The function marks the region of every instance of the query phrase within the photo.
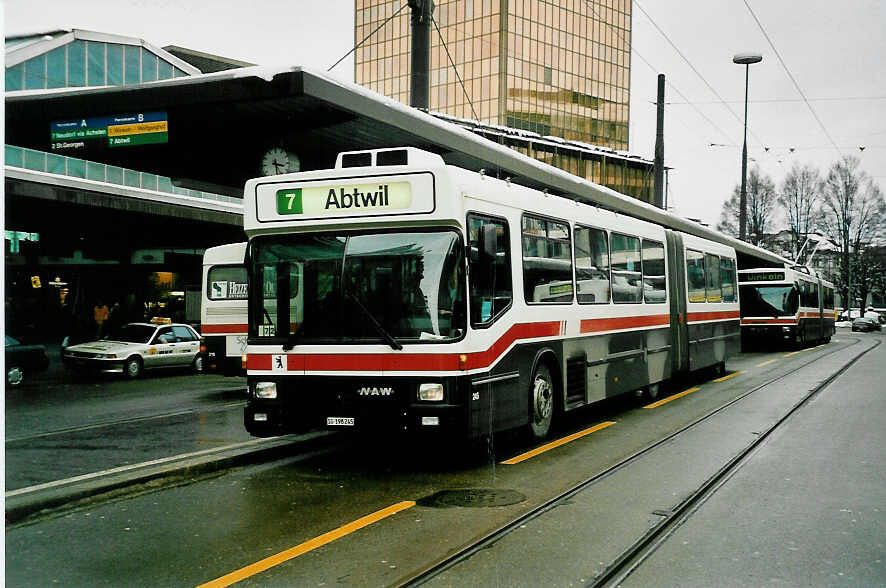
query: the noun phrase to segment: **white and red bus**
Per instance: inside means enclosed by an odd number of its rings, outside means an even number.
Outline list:
[[[741,270],[739,276],[741,303],[741,324],[743,345],[748,346],[757,341],[778,342],[801,346],[816,342],[828,342],[835,331],[835,290],[833,284],[813,274],[796,268],[778,267]]]
[[[724,369],[727,358],[738,349],[740,332],[735,253],[732,247],[443,163],[441,156],[409,148],[340,153],[335,168],[248,180],[244,196],[249,282],[248,396],[244,424],[253,435],[263,436],[316,427],[356,429],[382,426],[394,430],[475,439],[495,431],[520,427],[542,439],[562,414],[611,396],[641,390],[654,397],[662,383],[679,374],[706,367]]]
[[[204,373],[222,373],[226,375],[243,375],[242,359],[246,351],[248,303],[247,272],[244,263],[246,243],[242,242],[206,248],[203,259],[201,317],[201,349]]]

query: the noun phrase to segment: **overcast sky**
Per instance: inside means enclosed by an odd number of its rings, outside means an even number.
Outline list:
[[[883,189],[886,179],[886,1],[872,0],[645,0],[633,2],[633,20],[630,152],[651,159],[654,153],[656,74],[666,74],[665,161],[671,170],[669,200],[679,214],[715,224],[723,204],[740,180],[745,67],[732,64],[734,53],[760,52],[764,62],[751,66],[748,117],[749,167],[757,165],[779,185],[794,162],[814,165],[823,172],[842,155],[858,156],[864,169]],[[7,35],[63,28],[80,28],[141,38],[156,46],[178,45],[265,65],[303,65],[325,71],[353,47],[353,0],[4,0],[4,26]],[[340,79],[353,80],[353,60],[347,59],[331,72]]]

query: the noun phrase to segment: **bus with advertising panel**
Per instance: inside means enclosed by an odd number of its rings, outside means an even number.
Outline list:
[[[246,351],[247,323],[247,272],[244,263],[246,243],[242,242],[208,248],[204,253],[202,276],[201,331],[201,352],[203,356],[203,373],[222,373],[226,375],[244,375],[242,358]]]

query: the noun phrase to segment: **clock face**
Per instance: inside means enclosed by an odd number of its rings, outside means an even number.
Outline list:
[[[300,161],[296,155],[280,147],[273,147],[266,151],[262,157],[261,166],[261,170],[262,174],[268,176],[296,172],[300,170]]]

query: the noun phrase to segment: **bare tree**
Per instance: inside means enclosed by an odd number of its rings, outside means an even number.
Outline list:
[[[807,164],[802,167],[795,162],[792,168],[785,177],[777,201],[785,212],[788,227],[791,232],[793,257],[795,260],[806,238],[814,227],[813,212],[818,200],[821,187],[821,181],[818,170]]]
[[[757,245],[762,242],[766,230],[770,228],[773,218],[776,201],[776,194],[775,185],[771,177],[761,174],[759,168],[755,166],[749,171],[746,185],[747,195],[747,236],[750,243]],[[734,236],[739,238],[740,192],[740,186],[736,186],[731,197],[724,204],[717,227],[720,232]]]
[[[852,303],[850,290],[852,258],[859,255],[864,247],[883,237],[884,227],[886,220],[886,202],[880,189],[866,173],[859,169],[860,161],[854,157],[847,156],[833,164],[822,184],[821,197],[821,205],[818,216],[818,227],[840,251],[840,273],[838,286],[845,301]]]
[[[854,292],[860,300],[862,308],[866,303],[869,294],[876,292],[882,292],[884,271],[886,271],[886,258],[884,254],[886,247],[869,246],[858,251],[852,261],[852,287]]]
[[[874,262],[872,266],[872,276],[871,285],[872,301],[874,306],[881,309],[886,307],[886,245],[881,245],[877,247],[872,247],[868,249],[874,258]]]

